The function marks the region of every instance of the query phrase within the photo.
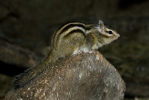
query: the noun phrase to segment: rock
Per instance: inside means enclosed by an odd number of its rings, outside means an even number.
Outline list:
[[[115,68],[98,52],[97,52],[93,54],[80,54],[69,58],[63,59],[58,60],[55,65],[49,65],[49,66],[44,72],[39,75],[25,86],[17,89],[13,89],[6,95],[5,100],[57,100],[71,100],[69,99],[76,100],[123,100],[124,96],[125,86],[125,84],[121,77]]]

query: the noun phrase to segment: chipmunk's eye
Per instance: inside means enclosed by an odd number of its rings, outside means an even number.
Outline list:
[[[109,34],[113,34],[113,32],[112,31],[108,31]]]

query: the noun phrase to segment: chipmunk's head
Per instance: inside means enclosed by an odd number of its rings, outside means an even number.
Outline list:
[[[121,36],[114,30],[108,28],[104,26],[104,25],[103,21],[99,20],[99,22],[96,28],[96,29],[100,34],[101,38],[102,36],[102,41],[100,41],[104,43],[102,44],[108,44],[113,41],[117,39],[117,38]]]

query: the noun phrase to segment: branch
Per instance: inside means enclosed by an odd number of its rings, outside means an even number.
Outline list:
[[[10,64],[11,64],[22,67],[27,68],[31,67],[38,63],[40,58],[34,53],[30,51],[20,47],[16,45],[14,45],[0,39],[0,61]]]

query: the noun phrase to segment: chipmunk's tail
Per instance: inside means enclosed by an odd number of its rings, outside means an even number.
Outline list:
[[[52,63],[54,58],[52,58],[50,54],[51,54],[51,52],[50,50],[49,56],[45,58],[42,62],[35,66],[26,70],[22,73],[14,77],[13,84],[15,89],[17,89],[21,87],[23,87],[28,84],[32,82],[33,82],[34,79],[39,75],[45,71]]]

